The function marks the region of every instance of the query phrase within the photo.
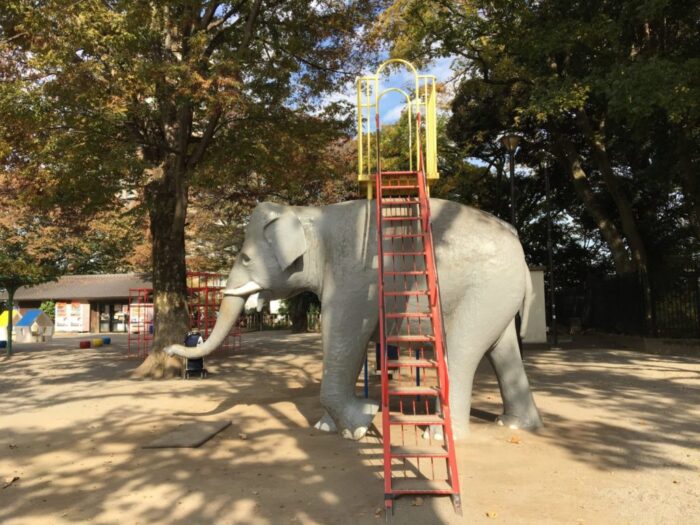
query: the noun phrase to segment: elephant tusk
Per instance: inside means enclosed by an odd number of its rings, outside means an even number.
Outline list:
[[[249,281],[249,282],[239,287],[229,289],[225,289],[223,292],[224,295],[241,297],[250,295],[254,293],[258,292],[263,289],[257,284],[253,281]]]

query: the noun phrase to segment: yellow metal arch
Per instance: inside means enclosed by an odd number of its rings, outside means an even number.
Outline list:
[[[398,92],[404,96],[409,114],[408,146],[409,170],[420,169],[422,157],[427,183],[440,177],[437,169],[436,94],[435,76],[419,74],[414,65],[404,59],[389,59],[380,65],[375,74],[357,78],[357,127],[358,161],[358,181],[366,188],[368,200],[372,198],[372,178],[376,175],[381,153],[376,125],[382,126],[379,120],[380,101],[389,92]],[[392,87],[380,90],[380,75],[389,64],[401,64],[413,74],[413,97],[400,88]],[[421,127],[414,126],[413,121],[419,114],[421,118]]]

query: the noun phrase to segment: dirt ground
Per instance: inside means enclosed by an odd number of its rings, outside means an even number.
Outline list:
[[[16,345],[16,356],[0,360],[0,488],[0,524],[95,524],[359,524],[384,522],[381,445],[376,433],[356,443],[311,428],[322,412],[319,402],[321,368],[319,335],[292,335],[283,331],[243,335],[243,350],[235,356],[207,361],[212,376],[206,380],[136,381],[127,376],[138,362],[123,358],[124,336],[116,336],[113,346],[87,350],[76,350],[77,338],[62,337],[41,345]],[[464,514],[457,517],[448,498],[426,498],[421,506],[413,506],[411,497],[397,500],[394,524],[667,524],[700,523],[700,357],[655,356],[623,350],[572,344],[562,350],[526,350],[526,366],[547,428],[536,434],[500,428],[487,420],[501,410],[496,381],[487,363],[483,363],[477,380],[471,436],[457,444]],[[234,424],[198,449],[142,449],[142,445],[187,421],[224,418]]]

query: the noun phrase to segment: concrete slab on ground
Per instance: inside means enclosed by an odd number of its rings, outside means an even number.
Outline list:
[[[231,420],[223,420],[219,421],[196,421],[185,423],[157,438],[143,445],[144,449],[165,448],[197,448],[206,442],[220,432],[231,425]]]

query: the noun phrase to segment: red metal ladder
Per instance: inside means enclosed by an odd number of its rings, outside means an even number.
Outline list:
[[[379,317],[382,394],[381,404],[383,441],[385,507],[388,515],[395,497],[402,495],[451,495],[455,509],[461,513],[460,491],[449,406],[449,386],[439,287],[434,255],[428,192],[422,158],[417,171],[382,171],[380,162],[375,175],[378,254]],[[379,120],[377,116],[377,149],[379,145]],[[420,113],[416,119],[420,130]]]

